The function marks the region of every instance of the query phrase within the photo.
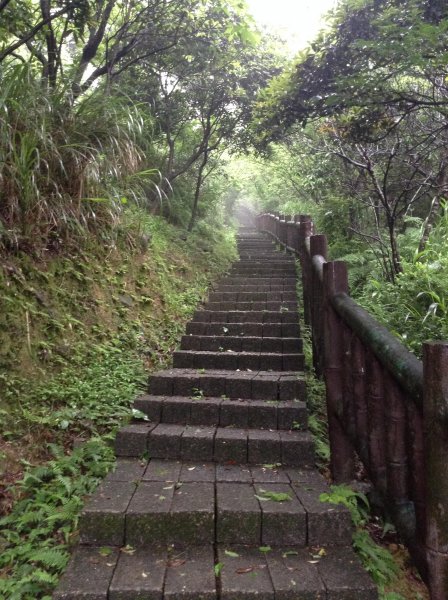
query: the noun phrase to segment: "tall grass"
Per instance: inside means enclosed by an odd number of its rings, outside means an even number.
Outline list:
[[[99,87],[73,105],[69,102],[65,91],[49,92],[28,65],[13,65],[0,70],[0,244],[3,248],[31,250],[54,250],[82,238],[88,230],[108,229],[114,225],[125,204],[133,200],[141,204],[154,201],[159,176],[157,170],[149,168],[145,159],[152,136],[152,119],[144,107],[134,104],[123,94],[116,91],[109,93]]]

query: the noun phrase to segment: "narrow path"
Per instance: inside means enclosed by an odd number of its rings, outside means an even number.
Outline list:
[[[116,438],[117,468],[104,481],[83,511],[80,526],[81,541],[54,596],[54,600],[252,600],[376,600],[377,591],[350,548],[352,529],[348,512],[340,507],[319,502],[319,495],[329,488],[314,466],[314,451],[307,425],[302,347],[298,322],[295,260],[278,251],[266,237],[249,228],[241,228],[238,238],[240,259],[210,295],[209,300],[188,325],[180,350],[174,353],[172,369],[156,373],[149,380],[148,394],[135,400],[135,406],[148,416],[150,421],[131,424],[121,429]]]

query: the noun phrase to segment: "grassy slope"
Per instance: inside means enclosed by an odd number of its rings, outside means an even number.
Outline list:
[[[7,259],[0,280],[0,417],[5,425],[0,440],[0,483],[4,492],[2,509],[5,516],[0,526],[0,598],[21,599],[48,598],[68,557],[66,549],[76,536],[77,521],[84,495],[91,492],[110,467],[113,459],[108,442],[117,426],[130,415],[130,404],[142,385],[147,372],[164,364],[175,347],[187,321],[209,286],[234,258],[234,244],[231,232],[214,233],[204,227],[188,238],[161,219],[140,214],[124,227],[122,239],[114,248],[93,246],[74,256],[57,257],[38,263],[24,256]],[[74,450],[79,438],[90,441]]]

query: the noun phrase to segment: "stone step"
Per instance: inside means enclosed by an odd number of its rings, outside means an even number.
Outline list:
[[[314,449],[311,435],[307,431],[246,429],[230,427],[225,428],[221,427],[164,423],[155,424],[142,422],[129,424],[120,429],[116,437],[115,450],[117,456],[134,457],[139,458],[147,453],[152,458],[166,458],[178,460],[205,461],[259,464],[271,462],[285,465],[305,467],[314,464]]]
[[[149,378],[148,393],[152,395],[173,396],[207,396],[262,400],[287,400],[305,400],[305,381],[303,376],[295,372],[245,371],[237,371],[194,369],[169,369],[155,373]]]
[[[295,258],[282,255],[278,254],[277,252],[267,251],[252,250],[244,249],[245,250],[239,249],[239,255],[240,261],[276,261],[280,261],[285,263],[289,263],[294,262]]]
[[[211,322],[228,323],[269,323],[273,324],[284,323],[289,323],[298,324],[299,318],[297,311],[291,311],[287,310],[279,311],[262,310],[258,311],[246,311],[242,310],[226,311],[218,311],[205,308],[195,312],[191,322],[203,322],[207,323]]]
[[[233,301],[209,302],[204,305],[206,310],[218,312],[229,311],[271,311],[275,312],[280,311],[297,312],[298,308],[297,302],[285,301],[255,301],[251,302],[237,301]]]
[[[280,277],[274,274],[269,277],[254,277],[248,280],[247,276],[227,276],[223,278],[219,281],[219,284],[236,285],[245,285],[249,286],[254,285],[285,285],[296,286],[297,280],[296,276],[288,277]]]
[[[307,429],[307,412],[305,403],[301,401],[237,400],[218,397],[207,397],[199,395],[193,397],[141,395],[134,402],[134,407],[146,415],[152,423],[168,423],[173,424],[210,426],[223,428],[232,426],[243,429],[250,428],[281,430],[299,429],[303,431]],[[143,441],[138,450],[145,450]],[[131,431],[135,430],[132,425]],[[136,430],[141,432],[141,428]]]
[[[183,368],[237,370],[268,371],[296,371],[303,370],[304,366],[304,358],[303,354],[284,353],[284,354],[264,352],[203,351],[193,350],[178,350],[173,353],[173,368]]]
[[[180,349],[185,350],[210,351],[218,351],[225,352],[229,351],[240,352],[261,352],[295,354],[301,354],[303,350],[303,343],[300,338],[264,337],[232,336],[221,335],[213,336],[204,336],[184,335],[181,339]]]
[[[258,337],[262,338],[269,337],[279,337],[283,338],[300,337],[300,327],[297,323],[283,322],[273,323],[267,322],[263,323],[251,322],[241,322],[239,323],[194,321],[187,324],[186,333],[198,336],[218,336],[227,335],[230,337]],[[219,313],[214,317],[219,319]],[[289,313],[283,313],[282,317]]]
[[[297,302],[297,294],[295,290],[291,291],[270,291],[266,292],[248,291],[216,291],[209,294],[208,302],[265,302],[269,301],[284,302]]]
[[[265,293],[274,292],[292,292],[296,293],[296,285],[281,285],[277,284],[271,285],[250,285],[242,283],[238,285],[226,284],[219,284],[215,286],[214,291],[216,293],[226,293],[233,292],[231,293],[252,292],[261,292]]]
[[[298,547],[273,548],[267,552],[254,547],[201,545],[185,549],[170,549],[153,547],[137,549],[134,553],[119,552],[118,548],[111,548],[109,553],[99,546],[82,546],[75,551],[59,587],[53,596],[54,600],[240,600],[378,600],[376,587],[363,569],[354,552],[349,547],[337,547],[327,548],[324,556],[317,558],[311,551]],[[219,575],[215,578],[215,565],[219,565]]]
[[[328,485],[318,472],[307,469],[279,467],[275,464],[255,465],[237,464],[219,465],[209,462],[180,461],[152,458],[148,463],[132,460],[119,460],[117,471],[105,479],[83,509],[80,520],[80,538],[82,543],[97,545],[144,547],[153,544],[172,544],[176,547],[205,544],[248,544],[258,546],[342,546],[351,544],[352,525],[349,511],[343,506],[320,502],[319,495],[329,491]]]
[[[230,276],[236,275],[237,276],[259,277],[268,276],[278,277],[283,276],[293,277],[296,273],[294,265],[271,265],[262,263],[256,266],[251,264],[243,265],[236,263],[229,271]]]

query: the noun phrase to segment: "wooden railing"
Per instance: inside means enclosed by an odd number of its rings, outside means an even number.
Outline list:
[[[315,372],[325,380],[331,456],[331,472],[335,482],[350,482],[354,478],[356,461],[361,460],[403,539],[407,545],[424,579],[429,583],[432,600],[448,600],[448,342],[428,342],[423,345],[423,363],[413,355],[384,327],[350,297],[346,264],[341,261],[327,261],[327,241],[324,235],[315,235],[313,222],[308,215],[287,216],[276,213],[258,215],[257,228],[268,233],[283,247],[299,257],[302,272],[304,317],[311,330]]]

